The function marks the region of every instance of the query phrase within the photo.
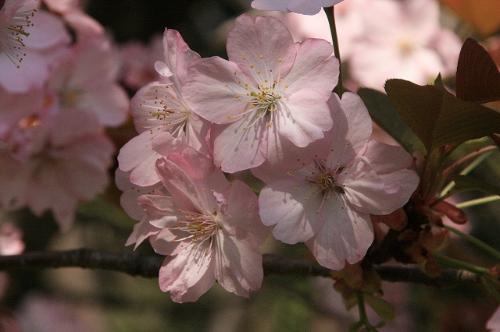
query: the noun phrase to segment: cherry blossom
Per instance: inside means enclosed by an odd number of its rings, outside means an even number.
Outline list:
[[[57,17],[46,12],[37,10],[39,2],[35,0],[5,0],[0,10],[0,73],[0,87],[12,92],[25,92],[31,88],[42,86],[48,77],[50,64],[59,53],[61,48],[70,42],[70,38],[62,23]]]
[[[233,29],[228,36],[227,50],[230,61],[215,57],[202,60],[194,66],[190,72],[191,77],[185,89],[185,95],[189,100],[195,113],[216,124],[225,125],[219,127],[215,135],[214,148],[215,163],[221,166],[223,171],[232,173],[258,166],[268,159],[279,158],[284,155],[283,146],[287,144],[297,147],[304,147],[317,140],[324,137],[324,132],[330,129],[332,125],[327,102],[331,92],[337,83],[339,69],[337,59],[332,56],[333,50],[331,44],[324,40],[316,39],[307,39],[300,43],[294,43],[291,35],[282,22],[272,17],[261,17],[253,18],[247,15],[242,15],[237,19]]]
[[[160,155],[153,148],[158,143],[162,145],[162,154],[168,154],[168,148],[174,149],[176,144],[186,144],[201,152],[208,153],[208,141],[209,129],[207,123],[192,112],[190,104],[184,93],[188,68],[200,60],[199,55],[190,49],[176,30],[166,30],[163,38],[165,62],[156,62],[155,66],[162,80],[153,82],[139,90],[132,100],[132,113],[137,131],[141,133],[121,148],[118,158],[120,169],[130,174],[131,183],[142,186],[150,186],[161,181],[155,170],[155,164]]]
[[[341,48],[347,49],[347,53],[350,63],[350,71],[353,77],[360,85],[379,89],[383,89],[384,82],[390,78],[402,78],[418,84],[424,84],[432,80],[440,73],[445,77],[455,72],[460,46],[460,39],[450,31],[442,28],[439,21],[439,4],[432,0],[397,1],[393,0],[382,0],[359,3],[354,2],[347,7],[343,20],[339,20],[338,27],[341,43]]]
[[[63,109],[90,113],[97,117],[100,123],[107,126],[117,126],[123,123],[126,119],[129,106],[129,100],[124,90],[118,85],[117,81],[119,68],[117,58],[108,40],[103,38],[95,38],[91,40],[85,40],[76,44],[56,68],[49,81],[49,89],[55,92],[58,96],[60,105]]]
[[[274,226],[273,234],[275,238],[289,244],[305,242],[320,264],[328,268],[336,270],[342,269],[346,261],[351,264],[361,261],[373,240],[373,232],[369,214],[385,215],[395,211],[406,203],[417,187],[418,177],[415,171],[408,169],[412,163],[412,157],[400,147],[386,145],[370,139],[372,132],[370,117],[360,98],[353,93],[344,93],[341,102],[341,108],[337,107],[338,97],[333,95],[330,102],[334,115],[334,125],[329,139],[331,143],[328,153],[315,155],[314,161],[299,168],[280,171],[281,176],[276,176],[276,170],[270,178],[265,167],[255,171],[256,175],[268,183],[259,196],[259,210],[263,223],[268,226]]]
[[[264,10],[288,11],[308,15],[312,15],[316,14],[320,11],[322,7],[329,7],[335,5],[343,0],[252,0],[252,7],[257,9]]]
[[[2,170],[0,174],[0,208],[10,210],[26,206],[30,207],[37,216],[48,210],[52,210],[61,227],[65,230],[72,224],[77,203],[91,199],[105,188],[108,182],[107,169],[110,165],[114,146],[105,136],[95,117],[82,112],[65,112],[58,108],[57,99],[49,94],[41,98],[37,95],[18,95],[19,104],[11,103],[8,111],[16,113],[18,107],[24,107],[23,99],[32,100],[32,113],[20,119],[3,140],[0,150],[0,163]],[[0,106],[0,113],[6,109]]]
[[[262,263],[262,256],[259,249],[267,233],[258,217],[257,198],[250,188],[241,181],[228,182],[221,171],[214,168],[211,161],[191,148],[187,147],[181,151],[172,153],[157,161],[157,171],[165,188],[172,195],[142,195],[138,199],[150,224],[162,230],[151,239],[152,248],[158,253],[167,256],[159,272],[159,283],[162,291],[169,292],[173,302],[188,302],[195,301],[210,288],[215,280],[228,291],[241,296],[248,296],[250,291],[260,288],[263,276]]]

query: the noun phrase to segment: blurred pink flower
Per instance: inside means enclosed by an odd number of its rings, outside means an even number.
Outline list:
[[[325,12],[321,11],[314,15],[303,15],[291,12],[264,11],[260,11],[258,15],[272,16],[281,20],[286,26],[292,35],[295,42],[300,42],[308,38],[317,38],[326,40],[332,44],[332,40],[329,23]]]
[[[359,0],[349,0],[341,3],[335,7],[335,19],[341,59],[344,61],[350,58],[358,38],[362,37],[364,29],[364,25],[362,16],[362,12],[365,7],[369,7],[370,5],[369,1]]]
[[[91,318],[83,312],[83,309],[70,303],[57,298],[40,295],[30,295],[27,296],[16,314],[23,331],[50,332],[90,332],[88,331],[97,332],[105,330],[103,324],[99,319]]]
[[[362,29],[350,37],[351,41],[345,40],[341,48],[347,49],[350,63],[350,72],[355,80],[362,86],[382,89],[386,80],[390,78],[400,78],[409,80],[418,84],[425,84],[432,80],[440,73],[444,76],[454,74],[460,49],[460,40],[456,35],[440,26],[439,17],[439,7],[437,2],[432,0],[415,0],[409,1],[381,0],[379,1],[366,1],[361,6],[361,1],[352,5],[349,9],[357,12],[347,13],[346,25],[342,26],[343,22],[339,22],[339,34],[341,35],[351,27],[362,25]]]
[[[63,20],[76,31],[79,38],[86,38],[100,36],[104,35],[104,29],[101,24],[83,11],[79,0],[42,0],[50,10],[62,16]]]
[[[166,30],[163,41],[165,62],[156,62],[155,66],[162,79],[151,83],[139,90],[132,100],[132,113],[136,129],[140,133],[121,148],[118,158],[120,169],[125,172],[130,173],[130,181],[134,184],[142,186],[150,186],[158,183],[160,179],[155,171],[155,164],[160,155],[154,148],[158,144],[162,145],[162,154],[166,155],[169,149],[173,149],[178,144],[186,144],[203,153],[208,153],[208,143],[209,131],[208,124],[191,111],[189,101],[185,96],[184,92],[188,69],[200,59],[199,55],[191,50],[176,30]]]
[[[159,75],[156,71],[154,66],[155,62],[160,60],[164,57],[163,38],[156,36],[150,41],[149,45],[145,45],[140,42],[130,42],[122,46],[120,50],[121,63],[122,63],[121,74],[123,82],[131,89],[138,89],[153,81],[160,79]]]
[[[94,38],[78,42],[55,69],[49,80],[49,89],[57,94],[60,106],[63,110],[91,113],[96,117],[102,125],[111,126],[117,126],[123,123],[126,119],[129,108],[129,99],[127,95],[117,82],[119,66],[117,56],[113,51],[108,40],[104,38]]]
[[[22,237],[22,231],[15,226],[12,222],[8,221],[2,220],[0,224],[0,255],[14,255],[22,253],[24,250],[24,243]],[[7,217],[0,215],[0,216],[3,219]]]
[[[486,328],[489,332],[500,332],[500,306],[494,313],[487,323]]]
[[[12,92],[25,92],[34,87],[41,87],[45,82],[49,74],[49,68],[56,54],[60,53],[60,48],[69,44],[70,38],[62,23],[57,17],[46,12],[37,10],[39,2],[35,0],[6,0],[0,10],[0,73],[0,87]]]
[[[332,125],[327,102],[331,92],[337,83],[339,69],[337,60],[332,56],[333,48],[327,41],[316,39],[307,39],[301,43],[294,43],[290,33],[282,22],[272,17],[261,17],[253,18],[247,15],[242,15],[237,19],[233,29],[228,36],[227,49],[230,61],[215,57],[202,60],[192,68],[191,77],[185,89],[185,96],[190,102],[194,112],[214,123],[226,125],[220,129],[214,143],[214,153],[215,163],[221,166],[223,171],[232,173],[261,165],[265,160],[282,157],[284,144],[300,147],[304,147],[317,140],[324,137],[324,132],[330,129]]]
[[[159,283],[162,291],[169,292],[174,302],[188,302],[195,301],[210,288],[215,280],[228,291],[241,296],[248,296],[250,291],[260,288],[263,276],[262,263],[262,256],[259,249],[267,233],[258,217],[257,198],[250,188],[241,181],[228,182],[221,171],[214,168],[210,160],[188,147],[179,152],[171,153],[168,157],[157,160],[157,169],[163,184],[171,196],[161,195],[143,195],[138,198],[151,225],[161,230],[151,241],[153,249],[158,253],[167,256],[159,272]]]
[[[329,7],[335,5],[343,0],[252,0],[252,7],[256,9],[265,10],[288,11],[306,15],[312,15],[316,14],[320,11],[322,7]]]
[[[260,192],[259,203],[260,215],[264,224],[268,226],[274,226],[273,235],[277,239],[290,244],[305,242],[321,265],[334,270],[342,269],[346,262],[353,264],[362,259],[373,240],[373,232],[369,214],[382,215],[388,214],[403,206],[414,192],[418,183],[418,175],[412,170],[408,169],[412,164],[412,157],[401,148],[380,143],[370,139],[372,130],[369,114],[359,96],[351,93],[344,93],[341,102],[341,107],[337,107],[338,97],[333,95],[330,103],[334,111],[329,152],[325,155],[317,154],[313,162],[300,168],[281,172],[281,178],[273,175],[269,178],[265,168],[254,171],[256,175],[266,182],[266,187]]]
[[[35,103],[31,107],[34,113],[21,119],[4,140],[0,152],[0,163],[2,170],[0,174],[0,207],[10,210],[28,206],[38,215],[49,209],[53,211],[56,219],[62,228],[66,229],[72,224],[77,203],[92,198],[107,186],[107,169],[110,165],[114,146],[104,134],[96,119],[92,116],[82,112],[69,112],[59,109],[55,98],[48,95],[41,99],[31,94],[18,96],[19,104],[10,104],[10,111],[16,113],[18,107],[24,107],[23,100],[30,99]]]

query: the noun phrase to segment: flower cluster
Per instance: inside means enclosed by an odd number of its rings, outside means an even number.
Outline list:
[[[108,182],[107,168],[111,165],[114,146],[104,132],[105,126],[117,126],[125,121],[129,106],[128,97],[116,82],[119,69],[110,42],[104,33],[104,29],[80,9],[77,1],[43,1],[47,10],[41,9],[40,1],[30,0],[5,0],[0,9],[0,107],[0,209],[9,210],[27,206],[38,216],[47,210],[52,210],[61,227],[65,229],[72,224],[78,202],[88,200],[105,189]]]
[[[244,15],[237,18],[227,40],[228,60],[218,57],[202,58],[188,47],[177,31],[166,29],[163,40],[164,60],[154,63],[159,79],[143,87],[132,100],[132,114],[138,134],[120,150],[117,184],[123,190],[122,205],[129,215],[139,221],[126,244],[138,245],[147,238],[157,253],[167,256],[159,273],[160,289],[170,292],[173,301],[195,301],[216,281],[228,291],[243,296],[259,288],[262,280],[262,257],[259,248],[272,225],[274,238],[289,244],[304,242],[321,265],[336,270],[360,261],[364,257],[374,238],[370,215],[387,215],[399,209],[408,201],[418,184],[418,176],[412,168],[413,158],[401,148],[380,143],[372,137],[372,124],[366,108],[358,95],[349,92],[339,96],[331,92],[338,83],[339,64],[328,41],[310,38],[296,43],[284,24],[276,18]],[[228,181],[223,173],[249,172],[254,175],[251,186],[261,180],[265,185],[258,197],[248,185],[238,180]]]

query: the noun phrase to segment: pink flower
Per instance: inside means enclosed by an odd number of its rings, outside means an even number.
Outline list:
[[[272,17],[261,17],[253,18],[247,15],[242,15],[236,21],[235,25],[228,38],[227,47],[229,61],[216,57],[202,60],[192,68],[191,77],[185,89],[185,96],[190,102],[195,113],[214,123],[222,125],[214,143],[214,162],[221,167],[223,171],[232,173],[258,166],[268,159],[279,158],[284,154],[283,145],[289,145],[299,147],[304,147],[317,140],[324,137],[324,132],[330,129],[332,124],[327,103],[331,91],[337,83],[338,75],[338,61],[332,56],[333,48],[327,41],[316,39],[307,39],[300,43],[294,43],[291,35],[282,22]]]
[[[316,14],[320,11],[322,7],[329,7],[335,5],[343,0],[252,0],[252,7],[256,9],[265,10],[288,11],[299,13],[299,14],[312,15]]]
[[[0,174],[0,208],[11,210],[26,206],[30,207],[38,216],[48,209],[53,211],[56,219],[64,230],[72,224],[77,202],[89,200],[107,187],[107,169],[110,165],[114,146],[104,135],[96,119],[86,113],[61,111],[55,102],[57,99],[48,95],[42,98],[28,94],[18,96],[19,104],[11,103],[9,111],[16,113],[18,107],[24,107],[23,99],[33,100],[33,113],[21,119],[9,132],[0,149],[0,166],[2,170]],[[0,112],[5,109],[0,106]]]
[[[442,29],[439,22],[439,10],[438,3],[432,0],[397,1],[393,0],[368,1],[364,6],[354,6],[352,10],[358,10],[352,15],[360,15],[356,25],[362,24],[362,31],[356,35],[350,48],[350,71],[354,79],[358,81],[360,85],[381,89],[388,78],[401,78],[420,84],[424,84],[432,80],[440,73],[444,75],[452,74],[456,65],[461,41],[450,31]],[[339,29],[340,35],[346,29]]]
[[[163,38],[156,36],[151,40],[149,45],[145,45],[139,42],[130,42],[124,45],[120,50],[120,55],[122,63],[122,75],[124,83],[129,87],[133,89],[137,89],[153,81],[161,79],[160,78],[154,67],[155,62],[161,60],[164,52],[163,45]]]
[[[38,1],[34,0],[5,0],[0,10],[0,73],[0,87],[12,92],[25,92],[34,87],[41,87],[49,76],[49,66],[62,47],[70,43],[70,38],[61,21],[56,17],[44,11],[37,11]]]
[[[132,100],[132,113],[137,131],[141,133],[128,142],[120,151],[118,158],[120,169],[125,172],[130,172],[130,182],[140,186],[152,186],[161,180],[155,171],[155,164],[160,155],[154,148],[159,144],[163,147],[161,153],[165,155],[178,144],[186,144],[203,153],[208,153],[208,124],[192,112],[190,104],[184,93],[188,69],[200,59],[199,55],[191,50],[186,44],[178,32],[174,30],[166,30],[163,41],[165,62],[156,62],[156,68],[163,79],[149,84],[140,90]]]
[[[286,172],[282,170],[279,178],[275,170],[271,178],[265,166],[254,173],[268,184],[260,193],[259,202],[260,215],[264,224],[268,226],[275,226],[273,232],[275,238],[289,244],[305,242],[321,265],[334,270],[342,269],[346,261],[351,264],[361,261],[373,240],[373,232],[369,214],[382,215],[389,214],[405,204],[416,189],[418,182],[418,175],[412,170],[406,169],[412,165],[412,157],[401,148],[382,144],[370,139],[372,131],[370,117],[360,98],[353,93],[344,93],[341,102],[341,108],[337,107],[338,99],[334,94],[330,102],[334,114],[333,118],[334,124],[329,139],[331,143],[327,152],[318,153],[312,162]]]
[[[259,248],[263,241],[267,232],[258,218],[257,198],[250,188],[240,181],[228,182],[220,170],[214,169],[210,160],[188,147],[180,152],[171,153],[168,157],[157,160],[157,169],[164,187],[172,195],[143,195],[139,197],[139,203],[143,208],[150,224],[161,230],[151,241],[153,249],[158,253],[167,256],[159,272],[159,283],[162,291],[169,292],[174,302],[188,302],[195,301],[210,288],[215,280],[228,291],[241,296],[248,296],[250,291],[260,288],[263,276],[262,257]]]
[[[78,42],[55,70],[49,81],[49,88],[58,95],[60,105],[63,109],[89,113],[96,117],[102,125],[117,126],[123,123],[126,119],[129,106],[129,100],[124,90],[117,83],[119,69],[117,59],[108,40],[103,38],[96,38]]]

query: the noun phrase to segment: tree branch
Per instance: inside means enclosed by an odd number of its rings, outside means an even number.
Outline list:
[[[114,253],[88,249],[76,249],[65,251],[32,252],[19,255],[7,256],[0,256],[0,270],[31,269],[63,268],[74,267],[122,272],[134,276],[140,276],[150,278],[156,277],[164,257],[154,255],[148,256],[125,252],[121,253]],[[439,277],[435,278],[430,277],[415,267],[377,266],[376,270],[382,279],[389,282],[407,282],[434,286],[449,285],[455,283],[476,283],[480,281],[478,276],[467,271],[449,269],[444,271]],[[302,259],[284,257],[266,253],[264,257],[264,270],[266,275],[275,274],[287,274],[305,276],[320,276],[327,277],[331,275],[329,270],[310,261]]]

